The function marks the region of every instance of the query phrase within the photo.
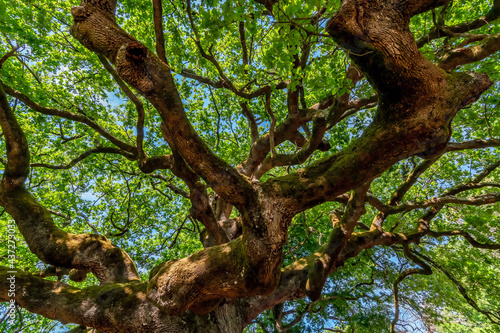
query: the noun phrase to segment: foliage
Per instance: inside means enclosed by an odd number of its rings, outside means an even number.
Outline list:
[[[163,1],[163,19],[167,57],[188,116],[195,129],[207,145],[234,168],[244,162],[252,146],[249,121],[241,109],[244,102],[254,115],[260,137],[270,131],[273,117],[266,110],[265,96],[247,99],[227,89],[200,83],[194,76],[228,81],[243,92],[250,92],[266,85],[273,86],[271,108],[278,126],[288,117],[287,94],[299,89],[302,103],[309,107],[328,97],[349,94],[351,100],[367,99],[375,93],[365,78],[354,83],[345,76],[350,63],[348,53],[324,32],[326,22],[339,7],[340,1],[310,1],[284,0],[275,5],[272,17],[259,2],[219,0],[192,1],[192,23],[187,14],[187,1]],[[105,236],[129,254],[138,267],[142,280],[147,280],[151,269],[159,263],[187,256],[204,248],[199,237],[203,227],[190,213],[190,199],[180,194],[189,193],[189,187],[169,170],[157,170],[150,174],[142,173],[136,161],[119,154],[94,153],[68,168],[53,169],[53,166],[65,166],[90,149],[115,146],[89,126],[60,117],[43,115],[12,96],[9,101],[29,142],[32,165],[26,187],[44,207],[54,212],[53,218],[58,226],[71,233],[97,233]],[[121,141],[135,145],[137,116],[135,105],[118,86],[96,55],[77,42],[70,34],[72,2],[56,0],[10,1],[0,0],[0,57],[17,47],[16,54],[4,63],[0,72],[0,80],[42,105],[85,115]],[[409,247],[431,260],[432,275],[412,275],[401,282],[399,331],[480,332],[497,332],[500,326],[493,324],[459,293],[459,284],[482,310],[498,314],[500,289],[500,257],[495,250],[474,248],[462,237],[428,237]],[[319,301],[312,303],[306,298],[286,302],[281,313],[281,326],[301,318],[288,332],[323,332],[335,330],[349,332],[387,332],[394,316],[393,283],[401,272],[417,265],[406,257],[400,245],[369,248],[351,258],[329,278]],[[424,172],[405,196],[404,202],[420,202],[437,198],[456,185],[469,182],[488,166],[498,161],[500,150],[498,146],[448,152]],[[500,133],[500,55],[498,51],[482,61],[466,64],[460,69],[486,73],[495,83],[477,102],[460,111],[453,121],[452,142],[499,139]],[[294,216],[284,251],[284,267],[303,257],[309,256],[326,243],[332,229],[331,215],[334,210],[345,208],[344,203],[328,202]],[[434,231],[465,230],[480,243],[500,243],[500,203],[484,206],[447,204],[433,221]],[[302,164],[276,167],[262,176],[261,182],[288,174],[345,148],[362,133],[374,116],[374,104],[366,104],[331,127],[323,137],[331,149],[315,152]],[[117,20],[121,27],[154,52],[156,46],[151,2],[124,0],[118,4]],[[373,181],[370,193],[385,203],[422,159],[413,155],[395,164]],[[160,128],[161,118],[149,101],[140,96],[146,111],[144,149],[148,156],[166,155],[173,151],[164,142]],[[444,25],[451,26],[473,20],[487,12],[491,6],[490,2],[457,0],[443,13]],[[18,322],[12,327],[0,321],[0,331],[54,332],[63,326],[19,308]],[[388,216],[385,227],[393,232],[411,233],[427,207]],[[31,253],[21,234],[17,231],[16,267],[33,273],[49,267]],[[436,63],[446,52],[459,46],[468,37],[437,38],[422,46],[421,52]],[[441,12],[437,10],[416,15],[411,22],[411,29],[417,40],[429,34]],[[247,328],[247,332],[272,332],[278,320],[272,310],[266,310]],[[500,27],[496,20],[475,30],[474,34],[499,34]],[[300,149],[288,140],[276,146],[277,154],[293,154]],[[459,193],[463,198],[499,192],[496,186]],[[14,221],[4,212],[0,220],[0,243],[6,243],[6,227]],[[360,221],[369,227],[378,210],[369,204]],[[73,282],[65,276],[62,281],[80,288],[96,284],[98,280],[91,276],[81,283]],[[239,24],[244,24],[247,58],[243,60]],[[303,66],[294,65],[306,46],[311,48]],[[484,181],[500,184],[500,172],[491,173]],[[0,246],[1,265],[8,266],[6,247]],[[327,10],[316,22],[310,19],[326,4]],[[308,136],[310,123],[300,129],[301,136]],[[200,50],[215,58],[220,70]],[[208,188],[210,199],[215,200],[215,192]],[[277,87],[287,81],[286,90]],[[235,208],[231,217],[240,216]]]

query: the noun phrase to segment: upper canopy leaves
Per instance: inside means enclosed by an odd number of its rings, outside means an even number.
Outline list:
[[[259,328],[279,331],[329,328],[373,332],[418,318],[418,325],[448,329],[440,320],[463,312],[469,322],[482,323],[484,329],[497,320],[495,291],[498,261],[498,206],[499,194],[498,153],[500,129],[497,84],[499,69],[500,2],[432,1],[246,1],[154,1],[154,6],[147,2],[91,0],[71,4],[48,0],[31,3],[0,1],[0,92],[2,137],[7,153],[0,158],[5,169],[1,203],[18,225],[19,234],[31,251],[19,242],[17,266],[39,273],[18,275],[27,287],[15,300],[24,308],[47,317],[106,329],[109,322],[123,330],[159,330],[168,322],[176,328],[179,322],[164,316],[195,316],[209,328],[210,318],[229,314],[242,328],[271,307],[274,313],[258,318]],[[75,297],[89,304],[129,304],[138,324],[142,313],[153,313],[140,328],[120,319],[121,305],[100,316],[84,308],[64,308]],[[125,284],[80,289],[43,281],[40,276],[83,276],[90,271],[106,284]],[[38,307],[35,288],[58,303],[60,313]],[[1,284],[0,299],[7,302],[7,285]],[[393,315],[394,308],[420,311]],[[2,228],[11,217],[2,214]],[[185,314],[187,308],[200,315]],[[96,283],[89,277],[84,285]],[[307,294],[314,302],[302,300]]]

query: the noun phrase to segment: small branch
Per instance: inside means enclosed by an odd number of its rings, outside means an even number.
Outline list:
[[[133,103],[135,105],[138,115],[136,128],[137,132],[136,144],[137,154],[139,161],[139,163],[146,158],[143,148],[144,130],[145,113],[143,104],[141,100],[132,92],[121,78],[115,69],[111,65],[104,56],[98,55],[99,59],[108,72],[109,72],[117,83],[120,88]],[[154,0],[159,1],[161,0]]]
[[[414,185],[421,175],[439,159],[439,157],[427,160],[426,160],[413,169],[413,171],[409,174],[407,178],[397,189],[392,195],[388,205],[394,205],[399,203],[403,198],[410,188]]]
[[[168,179],[165,176],[161,175],[154,174],[150,176],[155,179],[159,179],[163,181],[167,187],[175,193],[185,198],[189,198],[189,193],[181,189],[176,186],[172,185]]]
[[[456,143],[449,143],[446,151],[448,152],[453,151],[471,149],[476,149],[494,147],[500,147],[500,139],[492,139],[488,140],[475,140]]]
[[[476,186],[475,184],[481,185],[479,183],[500,166],[500,160],[492,164],[487,167],[471,181],[470,185],[464,184],[460,184],[446,191],[442,196],[452,196],[457,194],[470,188],[470,186]],[[438,205],[431,208],[419,221],[419,231],[429,231],[429,224],[430,220],[436,216],[445,205]]]
[[[236,89],[235,87],[231,87],[226,84],[224,80],[215,81],[209,78],[196,74],[193,70],[189,69],[182,69],[180,73],[176,73],[184,77],[198,81],[200,83],[205,84],[215,89],[226,88],[232,92],[239,97],[247,99],[251,99],[265,95],[271,88],[271,84],[264,85],[253,91],[248,92],[246,91],[249,85],[255,81],[251,81],[245,85],[240,89]],[[281,90],[286,89],[289,82],[287,81],[280,81],[274,84],[274,88],[277,90]]]
[[[205,84],[214,88],[223,88],[224,86],[222,81],[215,81],[209,78],[207,78],[197,74],[193,71],[189,69],[182,69],[180,73],[177,73],[180,75],[187,78],[195,80],[201,83]]]
[[[467,240],[473,247],[477,248],[495,250],[500,250],[500,243],[481,243],[477,241],[468,233],[464,231],[458,230],[454,230],[452,231],[444,231],[440,232],[428,231],[427,234],[428,235],[435,238],[443,237],[447,236],[450,237],[457,236],[461,236]]]
[[[251,140],[252,146],[259,138],[259,136],[258,127],[254,116],[250,109],[248,108],[248,104],[243,102],[240,102],[240,107],[241,105],[243,115],[246,117],[249,123]]]
[[[415,183],[418,179],[422,173],[423,173],[438,160],[440,156],[432,159],[426,160],[416,167],[414,169],[407,178],[394,192],[391,197],[388,203],[389,206],[393,206],[400,203],[404,196]],[[387,212],[387,206],[383,204],[383,207],[377,207],[380,211],[374,219],[371,226],[371,229],[377,229],[382,230],[383,224],[386,218],[390,213]]]
[[[220,128],[221,118],[221,114],[218,108],[212,89],[209,86],[209,90],[212,101],[214,105],[214,108],[217,114],[217,126],[216,133],[217,137],[216,146],[216,151],[218,151],[220,140]]]
[[[245,74],[247,71],[246,67],[249,63],[248,58],[248,54],[246,41],[245,30],[245,26],[243,21],[242,21],[240,22],[239,23],[239,30],[240,40],[242,47],[242,58],[244,70]]]
[[[172,161],[171,169],[174,175],[184,181],[189,188],[190,192],[189,194],[171,185],[166,185],[175,192],[189,199],[192,205],[190,212],[191,216],[201,222],[208,231],[210,235],[213,239],[215,244],[222,244],[228,241],[227,237],[225,233],[216,221],[214,213],[210,206],[208,195],[206,191],[206,186],[200,181],[200,177],[190,168],[175,149],[172,155],[168,155],[170,160]],[[153,178],[161,179],[169,183],[169,182],[164,176],[158,175],[153,175]]]
[[[170,249],[176,244],[178,237],[179,236],[182,229],[187,220],[188,220],[189,216],[190,215],[186,215],[186,216],[181,224],[177,229],[174,239],[173,239],[168,247],[168,249]]]
[[[214,65],[221,80],[217,82],[207,78],[200,76],[189,70],[182,70],[180,74],[186,77],[194,79],[202,83],[208,84],[214,88],[226,88],[228,89],[238,96],[244,98],[249,99],[265,95],[269,91],[271,90],[271,85],[265,85],[252,92],[246,92],[246,85],[240,89],[236,88],[229,78],[225,74],[219,63],[211,51],[211,47],[209,48],[207,53],[201,44],[200,36],[193,19],[192,15],[191,0],[187,0],[187,13],[191,27],[195,36],[194,41],[202,57],[209,61]],[[275,89],[286,89],[289,82],[282,81],[275,84]],[[247,55],[247,62],[251,61],[250,60]],[[246,48],[246,43],[242,47]]]
[[[191,0],[187,0],[187,11],[189,20],[194,33],[196,38],[195,42],[200,52],[201,56],[212,63],[215,67],[217,71],[223,82],[223,85],[227,86],[230,90],[236,92],[237,90],[226,75],[224,73],[220,65],[211,52],[209,47],[209,53],[206,53],[202,46],[199,34],[195,25],[192,17]]]
[[[69,225],[69,224],[71,221],[71,217],[69,215],[56,211],[49,209],[47,209],[48,212],[54,215],[61,217],[65,219],[65,223],[63,224]]]
[[[16,59],[18,59],[18,60],[33,76],[37,82],[41,85],[42,83],[39,77],[30,67],[23,59],[22,56],[19,55],[15,55]]]
[[[498,162],[493,163],[485,168],[485,169],[474,178],[471,183],[478,183],[482,181],[487,177],[494,171],[498,168],[500,167],[500,160],[496,161]]]
[[[271,155],[272,158],[276,158],[275,141],[275,133],[276,119],[273,112],[271,108],[271,92],[267,92],[269,93],[266,93],[265,108],[271,119],[271,121],[269,133],[269,140]]]
[[[18,49],[20,49],[19,45],[18,47],[14,47],[11,51],[7,52],[1,59],[0,57],[0,69],[1,69],[4,63],[11,57],[15,56]]]
[[[378,96],[374,95],[368,98],[355,100],[351,101],[346,100],[342,109],[342,113],[354,109],[360,110],[362,108],[367,105],[378,101]],[[310,109],[315,110],[324,110],[332,106],[336,101],[338,97],[335,95],[331,95],[310,107]],[[346,79],[349,79],[353,86],[363,78],[363,75],[356,67],[352,66],[347,70]]]
[[[99,231],[97,229],[90,221],[87,216],[87,215],[80,211],[77,211],[77,214],[81,216],[84,220],[87,225],[91,228],[95,235],[100,235]]]
[[[446,204],[457,204],[479,206],[494,203],[500,201],[500,192],[494,192],[496,193],[491,193],[468,198],[462,198],[448,195],[437,198],[435,198],[421,202],[413,203],[406,203],[396,206],[387,206],[384,212],[388,214],[392,214],[410,211],[415,209],[432,207],[437,206],[442,206]],[[500,187],[500,184],[488,183],[484,183],[482,184],[471,184],[466,188],[462,189],[461,191],[489,186]]]
[[[431,275],[432,271],[430,267],[425,263],[413,254],[409,249],[408,245],[403,245],[404,251],[407,257],[422,268],[410,268],[401,273],[393,283],[394,295],[394,300],[395,314],[394,318],[391,323],[390,332],[393,333],[398,332],[394,329],[399,319],[399,301],[398,297],[399,291],[399,284],[407,277],[411,275],[418,274]]]
[[[87,151],[83,153],[76,158],[72,160],[67,164],[63,165],[52,165],[44,163],[31,163],[30,166],[33,167],[41,167],[50,169],[55,170],[66,170],[70,169],[78,163],[82,161],[86,158],[93,154],[101,153],[104,154],[116,154],[121,155],[125,157],[130,160],[134,160],[135,159],[133,154],[123,151],[118,148],[112,147],[98,147]]]
[[[488,25],[492,23],[500,17],[500,0],[494,0],[491,8],[485,15],[480,17],[473,21],[468,22],[464,22],[460,24],[452,26],[446,26],[436,27],[430,31],[428,35],[422,37],[416,42],[419,48],[423,46],[433,40],[446,37],[451,37],[481,28],[485,25]]]
[[[291,155],[278,155],[269,157],[265,159],[254,173],[254,178],[259,179],[267,172],[273,168],[279,166],[286,166],[302,164],[314,153],[323,142],[323,137],[327,128],[327,123],[325,117],[319,114],[313,119],[313,128],[311,136],[309,140],[299,151]],[[329,146],[324,147],[328,150]]]
[[[101,127],[97,123],[86,116],[70,112],[52,108],[45,107],[35,102],[25,95],[18,91],[9,87],[2,83],[1,84],[6,93],[16,98],[35,111],[48,115],[55,116],[79,122],[87,125],[93,129],[102,136],[121,149],[130,153],[136,154],[137,148],[120,140]]]

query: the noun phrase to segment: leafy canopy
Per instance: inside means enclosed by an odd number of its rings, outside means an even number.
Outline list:
[[[252,113],[259,137],[284,123],[290,111],[286,106],[289,92],[300,91],[301,108],[310,107],[330,96],[348,95],[350,100],[367,100],[375,93],[365,79],[353,81],[345,76],[350,63],[348,53],[324,32],[325,23],[340,5],[339,1],[280,1],[272,13],[258,2],[218,0],[193,1],[189,18],[186,1],[163,1],[166,55],[189,118],[197,132],[211,149],[235,167],[245,160],[253,143],[249,116],[242,111],[242,105]],[[32,165],[26,187],[44,207],[50,209],[58,226],[71,233],[95,233],[104,235],[129,254],[136,264],[142,279],[147,280],[152,267],[162,262],[187,256],[203,248],[200,238],[203,227],[191,214],[187,185],[169,170],[157,170],[150,174],[142,173],[135,160],[129,160],[126,155],[97,152],[75,161],[91,149],[115,146],[108,140],[88,125],[58,117],[41,114],[12,96],[9,101],[29,142]],[[134,104],[119,87],[96,55],[77,42],[70,34],[72,2],[55,0],[32,1],[0,0],[0,57],[15,49],[16,53],[1,66],[0,77],[3,83],[21,92],[40,105],[66,110],[84,115],[103,128],[116,139],[134,145],[137,134],[137,112]],[[497,332],[499,327],[485,317],[485,311],[498,319],[500,287],[500,257],[496,251],[472,247],[466,239],[459,237],[426,237],[414,248],[433,269],[432,276],[414,275],[400,283],[400,329],[425,332],[429,326],[441,332]],[[403,270],[417,265],[405,257],[401,246],[369,248],[350,260],[327,280],[321,300],[312,303],[307,299],[286,302],[279,317],[271,310],[264,312],[247,328],[249,332],[271,331],[279,319],[285,325],[299,319],[288,332],[313,332],[332,329],[356,332],[381,332],[387,330],[394,315],[393,293],[394,282]],[[487,167],[499,161],[499,145],[489,148],[460,150],[446,153],[423,173],[405,197],[405,201],[418,202],[440,197],[456,185],[469,182]],[[465,65],[459,69],[487,73],[496,84],[476,102],[462,110],[453,121],[452,142],[499,139],[500,133],[499,52],[483,60]],[[284,254],[284,267],[303,257],[307,257],[327,242],[331,229],[331,213],[345,206],[338,202],[328,202],[294,216]],[[496,204],[485,206],[446,205],[433,221],[434,231],[465,230],[480,243],[500,243],[500,205]],[[365,129],[372,119],[376,101],[353,110],[324,134],[323,140],[331,149],[317,150],[301,164],[278,166],[262,175],[261,181],[289,173],[343,149]],[[456,0],[444,10],[419,14],[410,21],[416,40],[424,39],[437,24],[452,26],[476,19],[488,11],[492,5],[487,1]],[[123,0],[117,6],[117,20],[119,25],[154,52],[155,48],[153,9],[149,1]],[[395,164],[371,184],[371,195],[387,203],[396,189],[423,160],[414,156]],[[163,139],[160,127],[161,119],[150,103],[140,97],[146,112],[143,147],[148,157],[173,153]],[[55,331],[64,326],[18,308],[18,322],[12,327],[0,321],[2,331],[44,332]],[[468,36],[456,36],[433,39],[421,47],[422,54],[437,62],[449,51],[467,41]],[[385,222],[385,229],[407,234],[414,230],[426,207],[390,215]],[[21,234],[17,233],[16,266],[33,273],[48,267],[28,250]],[[248,94],[266,85],[272,86],[271,114],[267,111],[265,94],[251,99],[233,92],[227,83]],[[295,154],[300,148],[289,140],[275,146],[276,154]],[[472,33],[498,35],[500,25],[495,20]],[[369,226],[379,210],[369,204],[359,222]],[[498,191],[498,187],[471,189],[459,195],[473,197]],[[0,242],[6,243],[6,226],[13,223],[9,215],[2,213]],[[63,277],[63,281],[81,287],[96,284],[97,280],[90,276],[81,284]],[[485,181],[500,184],[499,171],[491,173]],[[1,265],[8,265],[6,247],[0,248]],[[300,129],[300,136],[309,137],[310,123]],[[315,20],[310,19],[326,4],[325,14]],[[245,47],[241,40],[241,24],[244,28]],[[215,201],[215,194],[209,187],[208,194]],[[240,214],[233,208],[232,218]]]

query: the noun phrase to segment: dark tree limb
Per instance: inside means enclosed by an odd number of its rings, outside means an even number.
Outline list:
[[[30,166],[33,167],[41,167],[56,170],[66,170],[70,169],[78,163],[82,161],[91,155],[99,153],[104,154],[116,154],[121,155],[125,157],[130,160],[134,160],[135,158],[134,154],[128,153],[123,151],[118,148],[112,147],[98,147],[87,151],[81,154],[77,157],[71,160],[68,164],[62,165],[52,165],[44,163],[31,163]]]
[[[254,179],[260,179],[260,177],[273,168],[279,166],[286,166],[302,164],[316,151],[323,142],[323,137],[327,129],[327,123],[325,117],[322,115],[316,115],[313,120],[313,128],[311,136],[299,151],[291,155],[279,154],[269,156],[260,164],[254,174]]]
[[[473,30],[478,29],[484,26],[492,23],[497,20],[500,16],[500,0],[493,0],[492,6],[488,12],[484,15],[474,20],[469,22],[465,22],[452,26],[436,26],[430,31],[428,35],[422,37],[418,40],[417,44],[419,48],[423,46],[429,42],[435,39],[447,37],[453,37],[457,34],[462,34]]]
[[[121,149],[130,153],[135,154],[136,152],[136,147],[122,141],[108,132],[94,121],[86,116],[67,111],[46,107],[43,106],[35,102],[25,95],[18,91],[2,83],[1,84],[7,94],[18,99],[33,110],[44,114],[63,118],[85,124],[93,129],[102,136]]]
[[[420,202],[410,203],[405,203],[395,206],[391,206],[387,205],[383,210],[386,214],[393,214],[410,211],[410,210],[426,208],[435,206],[438,207],[443,206],[446,204],[456,204],[478,206],[494,203],[500,201],[500,192],[496,192],[467,198],[458,197],[451,195],[447,195]],[[494,183],[482,183],[480,184],[469,184],[462,186],[460,192],[471,189],[475,189],[489,186],[496,187],[500,187],[500,184]]]
[[[128,87],[119,76],[115,69],[110,65],[106,58],[99,54],[98,56],[101,62],[106,69],[112,76],[117,83],[120,88],[133,103],[135,105],[137,112],[137,121],[136,130],[137,134],[136,141],[136,154],[138,159],[138,163],[142,164],[147,157],[143,149],[144,131],[144,127],[145,115],[144,106],[142,102]]]
[[[404,15],[410,18],[416,15],[442,6],[447,5],[452,1],[450,0],[421,0],[417,1],[407,0],[398,0],[393,2],[393,6],[397,7],[400,6],[404,6],[405,11]]]
[[[472,236],[465,232],[458,230],[435,232],[427,228],[420,228],[418,231],[404,234],[382,231],[378,229],[352,233],[350,238],[338,257],[336,267],[340,267],[347,259],[357,256],[362,250],[378,246],[383,246],[400,245],[407,246],[413,243],[418,244],[422,238],[427,236],[431,237],[458,236],[464,237],[473,246],[479,248],[496,250],[500,248],[500,244],[491,242],[483,243],[476,241]],[[327,246],[325,245],[308,257],[300,259],[283,269],[281,279],[277,289],[273,293],[268,296],[255,296],[247,299],[249,306],[246,312],[246,321],[249,322],[263,311],[271,308],[276,304],[290,300],[304,298],[306,295],[306,288],[309,272],[314,269],[316,261],[320,259]],[[431,211],[420,219],[426,219],[427,226],[430,221],[439,211],[435,212]],[[495,168],[490,166],[484,173],[473,180],[481,180]],[[411,251],[412,257],[408,257],[413,260],[415,257]],[[417,264],[422,261],[414,260]]]
[[[470,182],[456,185],[448,190],[440,197],[418,203],[407,203],[400,205],[395,205],[401,201],[403,196],[415,182],[422,173],[436,161],[436,159],[431,159],[424,162],[417,166],[407,179],[394,193],[390,200],[388,206],[373,198],[372,197],[370,203],[380,211],[375,218],[372,224],[372,229],[382,229],[382,223],[388,215],[400,212],[405,212],[409,210],[420,208],[432,207],[422,218],[419,223],[421,228],[428,230],[428,222],[437,215],[444,205],[448,203],[452,203],[470,205],[482,205],[494,203],[499,200],[497,193],[492,193],[470,198],[457,198],[455,195],[464,191],[486,187],[499,187],[500,184],[488,182],[481,182],[485,178],[493,171],[500,166],[500,161],[495,162],[486,168]]]
[[[296,114],[293,115],[289,113],[286,119],[275,129],[273,139],[275,147],[288,140],[294,143],[299,147],[304,147],[306,140],[297,140],[297,135],[299,128],[315,118],[317,118],[316,132],[312,138],[313,142],[309,143],[306,147],[296,154],[289,156],[275,156],[278,158],[266,158],[271,146],[271,138],[269,134],[264,135],[253,144],[247,158],[239,167],[239,171],[244,175],[258,179],[266,172],[276,166],[285,165],[293,165],[308,158],[316,149],[327,150],[329,147],[320,142],[318,145],[316,141],[323,136],[325,130],[320,119],[326,117],[327,121],[332,121],[332,111],[322,111],[334,107],[338,116],[335,121],[340,121],[345,110],[355,108],[358,110],[364,105],[369,104],[362,101],[358,103],[350,104],[349,99],[350,91],[340,96],[332,96],[314,105],[308,110],[301,110]],[[345,76],[354,84],[362,78],[361,73],[357,70],[355,66],[350,66]],[[376,99],[376,96],[368,100]]]
[[[449,196],[453,196],[468,189],[476,184],[478,184],[499,167],[500,167],[500,160],[486,167],[482,172],[475,176],[470,183],[460,184],[453,187],[444,192],[443,197]],[[430,231],[430,220],[434,218],[441,210],[445,206],[442,204],[440,205],[436,205],[429,209],[419,221],[418,231]],[[497,200],[494,198],[490,198],[486,200]],[[499,193],[497,193],[492,195],[494,196]]]
[[[11,51],[8,52],[0,58],[0,69],[1,69],[4,63],[11,57],[15,56],[18,49],[19,51],[20,47],[13,47]]]
[[[298,299],[306,297],[306,285],[308,278],[308,274],[313,268],[317,259],[320,259],[327,245],[325,245],[308,257],[300,259],[283,269],[280,282],[276,290],[271,294],[267,296],[257,296],[246,298],[247,305],[245,313],[244,321],[249,323],[263,311],[271,308],[275,305],[289,300]],[[340,267],[347,259],[357,256],[362,250],[379,246],[385,246],[399,244],[405,244],[418,243],[421,238],[425,236],[425,232],[417,232],[405,234],[374,230],[357,232],[352,234],[337,259],[336,268]]]
[[[322,252],[319,258],[315,259],[314,266],[310,269],[306,286],[306,295],[313,301],[319,300],[324,285],[331,271],[335,269],[339,257],[342,251],[347,244],[350,237],[357,224],[359,217],[365,213],[364,202],[365,204],[365,196],[370,184],[369,182],[358,189],[354,190],[347,204],[346,209],[341,218],[335,217],[333,221],[334,227],[326,247]]]
[[[230,90],[234,92],[238,91],[229,78],[225,74],[222,68],[219,63],[215,57],[212,53],[209,47],[209,54],[205,51],[201,44],[200,36],[197,29],[192,16],[191,0],[187,0],[187,12],[190,24],[193,31],[195,35],[195,39],[194,41],[197,46],[201,56],[213,64],[222,80],[224,86],[225,86]]]
[[[251,176],[266,157],[270,150],[271,145],[270,140],[271,142],[270,134],[268,133],[260,137],[252,146],[249,154],[245,161],[238,167],[239,172],[249,177]],[[275,128],[273,141],[275,146],[277,146],[286,141],[295,137],[295,133],[301,126],[312,118],[312,117],[305,112],[301,112],[300,116],[296,117],[292,117],[288,116],[284,121]]]
[[[249,108],[247,103],[240,102],[240,107],[241,105],[243,115],[246,117],[249,123],[251,140],[252,146],[259,138],[259,134],[258,127],[256,122],[255,117],[252,112]]]
[[[440,232],[428,231],[427,235],[437,238],[442,237],[446,237],[461,236],[464,238],[474,247],[483,249],[498,250],[500,249],[500,243],[490,243],[492,242],[485,243],[481,243],[476,240],[467,232],[460,230],[453,230],[449,231],[442,231]]]
[[[189,194],[187,192],[172,184],[171,183],[168,178],[164,176],[159,174],[152,174],[151,177],[155,179],[159,179],[166,183],[165,185],[171,190],[175,193],[185,198],[189,198]]]
[[[496,139],[484,140],[477,139],[479,140],[466,141],[464,142],[450,143],[448,144],[447,151],[453,151],[471,149],[476,149],[492,147],[500,147],[500,139]]]
[[[203,242],[205,246],[210,245],[216,245],[225,243],[229,240],[224,231],[218,223],[209,202],[206,185],[202,182],[199,175],[195,173],[192,169],[186,162],[179,152],[175,144],[171,143],[169,137],[166,126],[162,123],[161,127],[165,140],[170,144],[173,151],[172,155],[167,155],[164,159],[169,163],[167,168],[171,169],[172,173],[184,181],[188,187],[190,192],[188,196],[192,205],[190,213],[193,218],[201,222],[208,232],[211,239],[208,239]]]
[[[412,171],[408,176],[406,180],[394,191],[389,202],[389,205],[395,205],[400,203],[404,196],[411,188],[416,182],[423,173],[437,161],[439,157],[430,159],[424,161],[412,170]]]
[[[82,1],[81,6],[72,8],[74,23],[71,30],[74,37],[90,50],[107,57],[115,66],[120,78],[144,95],[157,109],[165,126],[169,144],[173,144],[191,168],[198,174],[217,192],[229,202],[243,204],[248,194],[253,192],[248,182],[235,170],[212,152],[194,130],[186,115],[169,67],[161,61],[144,46],[120,28],[114,20],[114,12],[98,10],[102,8],[112,8],[116,5],[105,5],[111,1],[101,0],[102,6],[87,5],[87,1]],[[198,163],[201,159],[205,163]]]
[[[15,298],[17,304],[31,312],[39,314],[47,318],[60,321],[64,323],[74,323],[91,327],[105,331],[112,327],[116,330],[123,331],[132,330],[136,332],[153,332],[161,329],[162,325],[175,328],[180,332],[183,326],[181,318],[170,318],[161,312],[145,299],[146,283],[113,284],[104,286],[97,286],[80,289],[73,287],[61,282],[48,281],[25,272],[18,271],[11,273],[4,267],[0,267],[0,302],[9,301],[8,291],[10,282],[7,278],[14,276],[16,285]]]
[[[371,226],[372,230],[374,228],[382,230],[383,223],[387,216],[390,214],[389,211],[392,207],[400,203],[404,196],[411,188],[419,178],[422,173],[423,173],[439,159],[439,156],[425,161],[420,164],[409,174],[407,178],[394,192],[391,197],[387,205],[380,203],[377,207],[380,211],[374,219]]]
[[[258,295],[267,290],[266,281],[255,279],[250,280],[244,272],[248,270],[255,271],[253,267],[240,259],[244,254],[244,244],[241,237],[226,244],[210,247],[194,254],[189,257],[164,263],[154,268],[151,272],[148,288],[148,298],[156,305],[170,315],[180,315],[190,308],[194,311],[201,313],[207,313],[213,310],[219,303],[221,297],[228,298],[236,298],[251,295]],[[199,306],[204,303],[210,306],[203,306],[203,311]]]
[[[244,21],[240,21],[238,27],[240,37],[240,41],[242,48],[242,59],[243,63],[242,64],[244,68],[245,73],[248,71],[245,67],[249,64],[248,51],[246,40],[245,31],[245,25]]]
[[[169,64],[166,57],[165,48],[165,44],[163,28],[163,8],[161,0],[153,0],[153,15],[155,32],[156,42],[155,46],[156,48],[157,57],[167,65]]]
[[[269,12],[270,13],[274,12],[273,11],[273,5],[279,1],[277,0],[255,0],[256,2],[261,4],[264,5]]]
[[[139,163],[139,167],[142,172],[149,174],[156,170],[169,169],[174,169],[174,158],[172,154],[162,155],[150,157],[143,160]]]
[[[187,78],[192,79],[199,82],[200,83],[205,84],[213,88],[223,88],[224,86],[222,82],[223,81],[215,81],[211,79],[197,74],[193,71],[188,69],[182,69],[180,73],[178,74],[180,75]]]
[[[477,44],[473,46],[469,47],[463,47],[455,49],[444,55],[438,64],[439,67],[445,70],[452,70],[459,66],[479,61],[483,59],[500,50],[500,34],[496,34],[484,39]]]
[[[147,282],[134,282],[101,286],[93,286],[81,289],[73,287],[61,282],[43,280],[38,276],[17,270],[13,272],[4,267],[0,267],[0,302],[15,301],[17,305],[33,313],[39,314],[47,318],[65,323],[74,323],[103,332],[132,332],[136,333],[169,332],[189,333],[203,326],[203,331],[207,333],[217,333],[223,331],[225,317],[232,311],[231,304],[223,305],[209,315],[197,315],[191,312],[178,317],[165,314],[146,298]],[[9,296],[11,278],[15,278],[15,284],[16,288],[14,297]],[[214,323],[213,317],[221,318],[219,322]],[[237,326],[242,324],[235,322]]]
[[[279,166],[297,165],[302,163],[317,150],[325,151],[330,148],[329,144],[323,141],[323,137],[326,131],[345,117],[353,113],[353,107],[346,111],[349,104],[350,90],[340,96],[333,96],[313,106],[310,110],[318,110],[321,112],[316,112],[311,116],[302,120],[301,126],[304,126],[307,121],[313,120],[313,131],[309,139],[302,144],[295,143],[297,146],[302,148],[296,153],[291,155],[272,155],[264,159],[255,171],[253,178],[258,179],[267,172],[273,168]],[[296,95],[288,94],[288,101],[289,115],[291,119],[298,119],[302,118],[298,106],[298,90]],[[351,84],[354,85],[363,77],[360,71],[354,66],[350,66],[346,73],[346,78],[349,79]],[[294,143],[298,141],[290,137],[286,138]],[[297,136],[298,131],[291,135]],[[290,107],[292,103],[296,107]],[[295,111],[289,111],[292,109],[298,109]],[[362,102],[358,107],[361,108]],[[295,124],[291,121],[290,125]],[[270,140],[273,137],[269,136]],[[292,95],[296,97],[291,98]]]
[[[271,90],[272,86],[268,84],[260,87],[259,88],[249,92],[245,91],[248,84],[239,89],[229,87],[223,80],[216,81],[210,78],[206,77],[196,74],[193,70],[187,69],[182,69],[180,73],[176,73],[182,76],[187,78],[192,79],[198,82],[209,86],[216,89],[225,88],[233,92],[236,96],[244,98],[249,100],[255,98],[265,95],[267,91]],[[285,89],[289,82],[285,81],[281,81],[274,84],[274,89],[281,90]],[[248,83],[251,84],[252,82]]]
[[[46,263],[56,266],[81,269],[91,271],[103,284],[139,280],[135,265],[126,253],[113,245],[109,240],[102,236],[86,234],[72,234],[59,229],[54,223],[48,211],[38,203],[25,189],[20,187],[9,189],[3,187],[0,193],[0,203],[13,218],[28,244],[31,251]]]
[[[47,209],[47,211],[53,215],[55,215],[61,217],[65,219],[65,223],[68,224],[71,222],[71,217],[68,215],[58,211],[50,210],[52,209]]]

